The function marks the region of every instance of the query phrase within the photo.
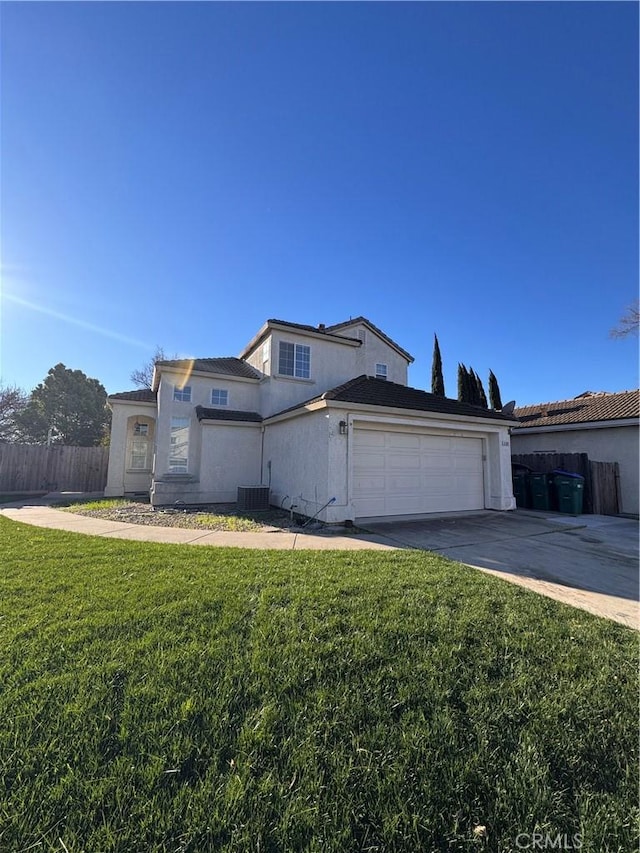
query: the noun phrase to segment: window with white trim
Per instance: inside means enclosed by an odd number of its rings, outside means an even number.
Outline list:
[[[376,363],[375,368],[375,378],[382,379],[386,380],[388,377],[388,373],[387,364],[381,363]]]
[[[148,463],[148,457],[149,443],[147,438],[139,438],[133,437],[131,444],[130,469],[135,470],[146,470],[150,467]]]
[[[310,346],[281,341],[279,345],[279,361],[278,372],[282,375],[306,379],[310,378]]]
[[[228,389],[212,389],[211,396],[211,406],[228,406]]]
[[[169,460],[169,471],[172,473],[188,473],[189,426],[190,422],[190,418],[172,418],[171,423]]]
[[[191,386],[186,385],[181,387],[177,386],[174,389],[174,395],[173,397],[174,401],[187,402],[191,402]]]
[[[133,429],[133,436],[131,439],[129,453],[129,469],[137,471],[150,470],[150,458],[151,444],[149,440],[149,425],[146,423],[135,422]]]

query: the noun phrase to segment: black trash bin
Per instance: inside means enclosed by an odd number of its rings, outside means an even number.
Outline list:
[[[584,493],[584,476],[577,474],[558,470],[553,471],[553,486],[555,493],[559,511],[563,513],[577,515],[582,514]]]
[[[513,490],[517,508],[530,508],[531,505],[529,493],[528,474],[526,470],[522,469],[515,469],[512,474]]]
[[[531,499],[531,508],[538,510],[547,511],[551,510],[550,478],[547,473],[530,473],[528,477]]]

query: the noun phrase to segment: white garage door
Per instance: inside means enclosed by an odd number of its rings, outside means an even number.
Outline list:
[[[466,438],[369,428],[358,428],[354,430],[353,453],[353,499],[356,517],[364,517],[421,513],[475,510],[484,508],[482,440],[478,438]]]

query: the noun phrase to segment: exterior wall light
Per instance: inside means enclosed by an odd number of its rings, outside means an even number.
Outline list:
[[[342,436],[347,434],[347,422],[343,420],[339,422],[339,432]]]

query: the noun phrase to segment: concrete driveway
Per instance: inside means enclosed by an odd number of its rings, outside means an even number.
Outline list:
[[[472,567],[477,568],[561,601],[638,629],[639,621],[638,522],[632,519],[589,515],[573,517],[518,510],[510,513],[482,512],[416,520],[374,521],[364,522],[362,526],[376,537],[400,547],[424,549],[437,552]]]

